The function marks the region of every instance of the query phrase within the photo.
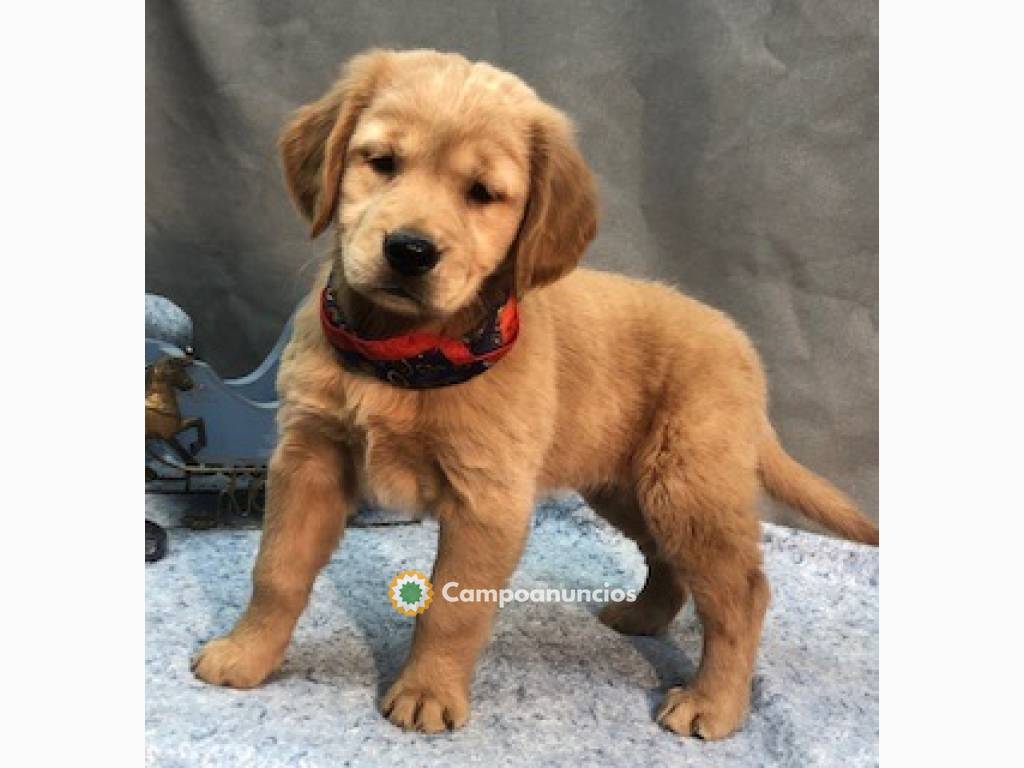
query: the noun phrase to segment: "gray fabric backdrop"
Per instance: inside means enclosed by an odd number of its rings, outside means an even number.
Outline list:
[[[323,245],[309,242],[281,184],[275,138],[288,112],[319,95],[332,80],[341,61],[368,46],[429,47],[459,51],[516,72],[576,120],[585,154],[599,178],[603,207],[601,234],[586,259],[590,264],[666,280],[732,314],[751,335],[764,357],[771,384],[772,415],[790,452],[846,489],[870,515],[877,518],[878,342],[878,16],[876,0],[488,1],[215,2],[153,0],[146,5],[146,289],[173,298],[194,317],[198,351],[224,375],[241,374],[262,359],[309,282]]]

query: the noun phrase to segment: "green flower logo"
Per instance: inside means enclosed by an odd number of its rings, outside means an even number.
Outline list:
[[[392,605],[398,613],[411,617],[423,613],[431,603],[433,596],[433,588],[426,576],[415,570],[400,571],[391,581],[388,590],[389,599]]]

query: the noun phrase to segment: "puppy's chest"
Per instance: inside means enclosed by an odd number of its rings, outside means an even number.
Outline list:
[[[351,427],[349,444],[361,496],[371,503],[391,508],[428,513],[442,499],[448,488],[446,477],[438,458],[435,442],[414,430],[397,429],[385,423]]]

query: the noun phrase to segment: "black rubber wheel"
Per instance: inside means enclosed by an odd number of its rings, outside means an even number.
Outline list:
[[[159,525],[146,519],[146,549],[145,558],[147,563],[157,561],[163,558],[167,554],[168,537],[167,532]]]

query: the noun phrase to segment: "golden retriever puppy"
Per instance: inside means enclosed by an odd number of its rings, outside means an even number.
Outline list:
[[[298,111],[280,141],[287,187],[315,235],[331,229],[332,253],[299,317],[279,370],[280,437],[269,466],[267,511],[249,606],[230,634],[208,643],[194,659],[194,673],[206,682],[243,688],[259,685],[280,664],[317,573],[330,557],[359,498],[435,515],[441,532],[432,581],[476,589],[501,589],[520,558],[537,495],[558,489],[578,489],[598,513],[636,541],[650,568],[638,600],[608,605],[599,619],[624,634],[651,634],[665,628],[692,594],[704,631],[703,656],[695,679],[666,693],[656,718],[672,732],[712,739],[727,736],[742,723],[769,589],[762,571],[755,500],[761,486],[833,530],[857,541],[877,542],[878,532],[839,491],[786,456],[766,418],[766,387],[758,357],[745,335],[724,315],[662,285],[574,268],[597,230],[596,189],[566,118],[513,75],[451,53],[375,50],[355,57],[325,96]],[[382,712],[397,726],[428,732],[461,727],[470,713],[468,694],[476,660],[489,637],[495,603],[434,601],[417,619],[409,659],[381,703]]]

